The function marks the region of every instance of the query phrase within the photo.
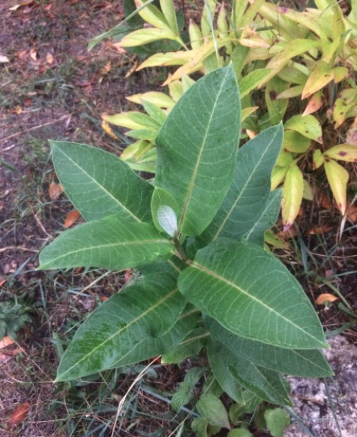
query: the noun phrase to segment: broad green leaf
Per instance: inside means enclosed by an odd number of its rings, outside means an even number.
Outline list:
[[[256,341],[249,340],[231,333],[221,326],[218,322],[211,318],[205,317],[205,323],[209,330],[212,337],[217,341],[225,345],[230,351],[234,355],[238,357],[240,356],[262,367],[288,375],[300,377],[320,378],[325,377],[332,376],[333,372],[321,352],[317,350],[299,350],[285,349],[269,345]]]
[[[166,20],[171,29],[175,35],[179,36],[179,31],[178,27],[177,20],[174,3],[174,0],[160,0],[160,6]]]
[[[173,237],[176,235],[178,227],[177,226],[177,216],[175,212],[170,206],[166,205],[160,205],[157,212],[157,218],[158,222],[161,227],[169,236]]]
[[[255,412],[257,408],[263,401],[263,400],[255,395],[251,392],[247,390],[243,390],[243,396],[244,402],[239,404],[234,404],[230,407],[229,414],[230,419],[233,425],[236,425],[241,422],[242,418],[244,418],[247,414],[251,414]]]
[[[238,428],[240,429],[233,429],[229,432],[227,437],[253,437],[253,434],[249,431],[248,430],[243,428]]]
[[[324,348],[328,347],[318,318],[310,302],[296,279],[291,275],[283,264],[271,254],[266,252],[256,245],[243,242],[236,242],[226,239],[219,239],[205,248],[198,251],[194,262],[180,274],[178,281],[180,292],[204,313],[216,319],[220,324],[233,333],[249,339],[289,349],[305,349]]]
[[[220,237],[227,237],[236,239],[240,237],[250,230],[261,213],[268,199],[270,191],[269,183],[274,166],[280,151],[283,137],[283,128],[281,124],[264,131],[244,145],[238,152],[238,156],[232,186],[211,224],[202,235],[202,240],[208,242],[213,241]]]
[[[187,267],[179,258],[174,255],[169,259],[159,258],[155,261],[149,264],[141,265],[136,268],[145,275],[153,273],[159,273],[161,272],[166,273],[170,273],[173,277],[178,277],[179,273]]]
[[[300,134],[317,142],[322,143],[322,131],[321,126],[318,120],[314,116],[310,115],[303,116],[299,114],[292,117],[286,122],[284,126],[286,130],[291,130],[299,132]]]
[[[302,99],[308,98],[313,94],[321,89],[334,79],[334,72],[332,68],[326,63],[322,61],[320,61],[312,72],[307,81],[304,87],[302,94]]]
[[[203,369],[199,367],[195,367],[190,369],[185,376],[184,381],[180,385],[177,391],[172,398],[171,405],[174,410],[178,412],[182,407],[187,404],[193,399],[194,395],[193,391],[196,385],[201,377],[203,373]]]
[[[304,187],[303,182],[303,175],[297,164],[291,164],[286,174],[283,190],[282,207],[282,213],[284,229],[286,230],[290,228],[294,222],[299,212],[303,197],[303,191]]]
[[[150,199],[154,188],[147,182],[138,177],[123,161],[116,156],[99,149],[76,143],[53,141],[51,143],[53,160],[56,173],[67,195],[75,207],[86,220],[100,219],[115,214],[123,220],[137,222],[150,221]]]
[[[248,94],[254,89],[257,88],[266,76],[270,75],[271,71],[271,70],[265,68],[263,69],[258,69],[254,70],[246,75],[243,79],[240,80],[239,84],[241,96],[241,98],[245,97]]]
[[[165,364],[170,364],[175,363],[179,364],[185,359],[199,354],[201,350],[204,346],[209,335],[206,328],[199,328],[192,331],[179,345],[172,349],[167,353],[162,356],[161,362]]]
[[[346,196],[347,186],[349,178],[349,174],[347,170],[335,161],[326,157],[324,161],[324,166],[327,178],[335,199],[339,209],[343,215],[346,211]]]
[[[172,253],[174,248],[170,241],[160,236],[157,230],[151,224],[126,222],[114,216],[110,216],[103,219],[93,221],[76,227],[63,233],[40,253],[40,270],[59,269],[77,267],[97,267],[112,270],[122,270],[135,267],[153,261],[159,257]]]
[[[58,370],[57,381],[70,380],[97,373],[106,369],[113,368],[118,361],[127,354],[131,353],[134,347],[146,337],[157,337],[170,330],[177,320],[185,305],[185,301],[179,293],[175,279],[169,275],[160,274],[148,276],[132,286],[128,286],[121,292],[113,296],[106,302],[101,305],[92,313],[78,330],[62,359]]]
[[[157,139],[158,159],[157,168],[156,185],[166,190],[176,199],[181,213],[178,228],[179,233],[187,235],[200,235],[211,221],[228,191],[231,184],[236,160],[238,140],[240,131],[240,107],[239,92],[234,73],[231,66],[223,69],[219,69],[197,81],[182,97],[170,113],[166,121],[160,130]]]
[[[278,218],[281,207],[282,191],[280,188],[271,192],[269,196],[268,200],[260,216],[257,218],[255,223],[249,231],[244,235],[244,239],[250,242],[263,246],[264,244],[265,232],[270,229],[274,226]]]
[[[208,422],[203,419],[199,417],[198,417],[194,419],[191,424],[191,428],[194,432],[196,436],[197,437],[210,437],[208,433]]]
[[[233,375],[242,386],[253,393],[257,396],[269,402],[279,405],[292,405],[283,382],[279,374],[270,370],[265,369],[256,365],[249,361],[240,357],[235,359],[234,365],[228,367]]]
[[[161,232],[164,230],[172,236],[169,232],[167,232],[158,219],[158,214],[159,208],[163,206],[169,206],[175,214],[176,226],[177,229],[177,222],[178,206],[176,201],[170,193],[163,189],[155,186],[154,192],[152,196],[151,203],[151,209],[153,221],[157,229]]]
[[[308,138],[293,130],[289,130],[284,133],[283,151],[284,150],[286,150],[293,153],[304,153],[307,151],[311,144],[311,140]]]
[[[241,386],[232,375],[219,351],[216,347],[216,342],[209,341],[207,349],[207,353],[210,365],[213,372],[219,384],[224,391],[235,401],[239,403],[244,403],[244,400]]]
[[[144,337],[133,349],[123,356],[119,356],[117,361],[114,363],[113,367],[121,367],[129,365],[167,353],[180,343],[197,324],[199,319],[199,314],[197,311],[190,309],[185,310],[172,329],[163,335],[155,338],[148,336]]]
[[[230,429],[228,414],[223,404],[218,397],[211,394],[203,394],[200,398],[196,405],[196,409],[202,418],[212,425],[225,428]]]
[[[137,94],[126,97],[127,100],[141,105],[143,100],[148,101],[153,104],[158,106],[161,108],[171,109],[175,104],[175,102],[167,95],[163,93],[159,92],[152,91],[152,92],[143,93],[141,94]]]
[[[285,429],[289,426],[290,422],[290,418],[289,414],[285,411],[279,408],[274,408],[276,409],[271,409],[265,410],[264,415],[267,427],[270,433],[274,437],[284,437],[284,433]]]
[[[177,39],[172,33],[165,30],[160,29],[156,28],[145,28],[133,32],[125,36],[120,42],[120,47],[135,47],[147,44],[156,41],[166,39]]]
[[[357,146],[352,144],[342,144],[333,147],[327,150],[324,154],[324,156],[338,160],[340,160],[350,162],[357,162]]]

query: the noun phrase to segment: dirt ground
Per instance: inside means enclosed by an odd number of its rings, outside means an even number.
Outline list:
[[[101,114],[118,112],[129,107],[125,96],[160,86],[160,71],[132,73],[133,55],[119,52],[109,44],[102,44],[88,54],[87,47],[89,39],[116,25],[121,19],[121,0],[31,0],[27,1],[1,0],[0,5],[0,56],[8,57],[8,62],[0,63],[0,301],[9,300],[31,309],[29,313],[31,320],[19,333],[17,341],[10,350],[18,352],[0,365],[0,436],[48,437],[53,436],[110,436],[118,403],[143,366],[137,366],[123,373],[112,371],[102,375],[102,379],[80,383],[53,385],[57,364],[77,325],[102,300],[119,290],[125,280],[121,275],[94,270],[80,270],[66,273],[52,272],[44,274],[35,271],[39,250],[63,230],[66,215],[73,209],[62,193],[55,200],[49,191],[50,185],[57,182],[50,159],[48,139],[72,140],[104,148],[119,155],[124,145],[108,136],[101,128]],[[315,307],[328,331],[338,330],[340,341],[331,340],[332,348],[330,359],[335,370],[337,384],[330,381],[331,395],[327,395],[325,386],[317,388],[304,381],[291,380],[296,403],[295,410],[316,437],[339,436],[336,415],[343,437],[357,436],[357,425],[350,409],[356,407],[357,368],[353,345],[357,343],[354,314],[357,308],[356,290],[357,282],[356,227],[350,223],[344,224],[342,238],[338,239],[341,219],[334,209],[324,209],[317,223],[332,226],[332,231],[322,235],[309,233],[316,221],[316,212],[309,205],[306,222],[301,223],[302,237],[290,241],[289,249],[277,253],[301,281],[313,302],[320,293],[341,293],[350,308],[338,307],[341,299],[332,305]],[[132,393],[120,425],[113,436],[168,435],[180,425],[182,418],[174,416],[167,401],[168,392],[181,380],[185,370],[174,366],[157,365]],[[11,428],[7,422],[21,405],[29,412]],[[300,437],[300,430],[295,424],[286,436]]]

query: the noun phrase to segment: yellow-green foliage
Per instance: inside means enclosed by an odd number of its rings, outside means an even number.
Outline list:
[[[311,191],[305,173],[323,166],[338,207],[343,215],[347,207],[346,195],[349,172],[336,161],[357,162],[357,87],[356,83],[357,61],[357,0],[352,0],[351,12],[346,16],[336,0],[315,0],[317,8],[308,8],[303,11],[297,11],[262,0],[241,0],[233,2],[234,8],[227,8],[223,1],[205,0],[200,22],[196,23],[191,19],[188,27],[190,42],[186,45],[178,31],[172,0],[160,0],[161,11],[152,4],[138,13],[151,27],[130,33],[120,41],[123,48],[147,44],[155,39],[173,39],[181,45],[181,49],[173,52],[154,54],[145,60],[137,69],[156,67],[172,66],[177,68],[167,78],[163,84],[168,86],[170,97],[162,93],[149,93],[133,96],[128,99],[143,105],[149,117],[134,112],[108,117],[107,122],[132,129],[126,134],[138,140],[125,151],[123,156],[134,168],[143,169],[142,164],[149,158],[151,172],[155,165],[154,145],[157,131],[165,115],[179,98],[193,83],[190,74],[205,74],[216,68],[232,63],[240,85],[244,120],[243,129],[250,137],[283,120],[285,132],[284,149],[273,172],[272,189],[283,183],[283,221],[286,228],[291,226],[297,216],[303,196],[311,199]],[[162,112],[160,120],[154,118],[153,107]],[[134,0],[138,8],[144,4],[142,0]]]

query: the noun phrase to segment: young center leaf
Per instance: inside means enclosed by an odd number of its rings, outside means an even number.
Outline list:
[[[246,338],[285,348],[298,349],[305,349],[324,348],[329,347],[326,343],[321,325],[313,308],[297,280],[290,274],[284,265],[271,254],[254,244],[243,242],[236,242],[223,238],[216,241],[205,248],[198,251],[194,261],[180,275],[178,280],[179,288],[186,298],[204,313],[214,318],[229,331]]]
[[[161,256],[168,255],[173,252],[174,247],[167,239],[163,238],[153,226],[147,223],[136,223],[126,222],[114,215],[100,220],[95,220],[63,233],[40,253],[40,270],[44,270],[77,267],[97,267],[112,270],[121,270],[139,266],[155,260]]]
[[[94,147],[75,143],[60,141],[51,141],[53,163],[59,180],[63,186],[67,195],[75,207],[86,220],[100,219],[114,214],[126,221],[140,222],[145,221],[150,221],[150,200],[153,190],[152,185],[137,176],[126,163],[114,155]]]
[[[59,366],[57,380],[70,380],[96,373],[115,366],[117,362],[131,352],[137,344],[141,342],[146,337],[155,337],[168,331],[176,322],[185,305],[185,301],[178,291],[176,280],[167,274],[149,275],[138,283],[128,287],[121,292],[113,296],[90,315],[77,332],[69,347],[66,351]]]
[[[235,74],[231,66],[215,71],[200,79],[183,95],[169,115],[160,130],[156,141],[158,154],[156,185],[168,191],[176,200],[179,207],[180,217],[178,225],[178,232],[187,235],[199,235],[208,226],[221,204],[231,185],[236,160],[240,126],[240,107],[239,92]]]
[[[167,233],[172,237],[174,236],[177,230],[177,222],[178,206],[176,201],[172,195],[162,188],[156,187],[152,196],[151,201],[151,206],[152,218],[155,225],[157,229],[161,232],[164,230]]]
[[[268,200],[270,192],[270,184],[271,174],[281,149],[283,138],[283,126],[280,124],[264,131],[243,146],[238,152],[237,163],[235,169],[233,182],[227,195],[212,222],[203,234],[201,238],[207,243],[215,240],[220,237],[227,237],[236,239],[241,237],[252,228],[258,217],[262,212]]]
[[[238,357],[240,356],[264,368],[299,377],[321,378],[334,375],[326,360],[321,352],[317,350],[299,350],[285,349],[246,339],[230,332],[222,326],[215,320],[205,316],[205,322],[212,337],[217,341],[225,345],[230,351],[234,355]]]

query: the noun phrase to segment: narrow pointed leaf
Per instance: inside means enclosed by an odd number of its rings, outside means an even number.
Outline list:
[[[196,82],[183,96],[168,116],[157,137],[158,159],[156,185],[168,191],[177,201],[181,214],[179,224],[179,232],[188,235],[199,235],[207,226],[215,215],[231,184],[236,158],[238,141],[240,130],[240,106],[239,93],[234,72],[230,66],[213,72]]]
[[[294,222],[299,212],[299,211],[303,197],[304,184],[303,183],[303,175],[301,171],[297,165],[293,163],[289,168],[286,175],[284,184],[283,193],[282,212],[284,228],[286,230],[290,228]]]
[[[325,377],[332,376],[333,373],[322,353],[317,350],[299,350],[285,349],[246,339],[231,333],[212,318],[206,317],[205,323],[209,330],[212,337],[219,342],[225,345],[233,355],[240,356],[262,367],[285,374],[300,377],[320,378]]]
[[[86,220],[100,219],[115,214],[126,221],[150,221],[150,200],[153,190],[151,185],[137,176],[126,163],[116,156],[99,149],[85,145],[74,143],[58,141],[51,141],[52,155],[56,173],[67,195],[75,207]]]
[[[317,66],[312,72],[307,81],[304,87],[302,94],[302,99],[309,97],[318,91],[325,86],[334,79],[334,70],[325,62],[321,61]]]
[[[274,226],[278,218],[281,207],[282,191],[280,188],[271,192],[269,196],[268,201],[264,209],[259,217],[256,221],[252,228],[244,235],[244,239],[250,242],[263,246],[264,242],[265,232],[270,229]]]
[[[154,260],[161,256],[170,254],[173,250],[173,246],[169,241],[162,237],[152,225],[144,223],[129,223],[112,216],[99,220],[95,220],[65,232],[58,237],[40,253],[40,269],[45,270],[78,267],[97,267],[112,270],[121,270],[138,266]]]
[[[113,367],[120,358],[131,352],[133,348],[147,336],[156,337],[170,330],[177,320],[185,305],[185,301],[179,293],[175,279],[169,275],[150,275],[138,283],[128,287],[123,291],[115,295],[93,312],[79,329],[69,347],[66,351],[59,366],[57,380],[67,380],[74,379],[99,372]]]
[[[202,235],[202,239],[206,242],[213,241],[220,237],[239,238],[250,230],[261,213],[269,197],[270,189],[270,181],[272,172],[281,148],[283,136],[283,128],[281,124],[264,131],[243,146],[239,151],[232,185],[218,212],[210,225]]]
[[[328,348],[321,325],[313,308],[297,280],[291,275],[283,264],[271,254],[256,245],[243,242],[236,242],[226,239],[219,239],[205,248],[198,251],[194,262],[180,274],[178,282],[181,293],[204,313],[214,318],[224,327],[234,333],[246,338],[285,348],[299,349]]]
[[[132,32],[124,37],[120,42],[120,47],[135,47],[147,44],[156,41],[166,39],[177,39],[172,33],[165,30],[160,29],[156,28],[144,28],[139,30]]]
[[[172,29],[167,21],[165,17],[162,13],[155,5],[149,4],[147,6],[143,7],[147,2],[144,0],[134,0],[135,3],[138,9],[141,9],[139,14],[145,21],[149,23],[155,27],[166,31],[172,33]]]
[[[346,196],[347,186],[349,178],[349,174],[347,170],[335,161],[325,157],[324,166],[327,178],[335,199],[337,203],[338,207],[342,214],[344,214],[346,210]]]
[[[174,3],[174,0],[160,0],[160,5],[167,22],[171,29],[175,35],[179,36],[179,32],[176,15]]]

